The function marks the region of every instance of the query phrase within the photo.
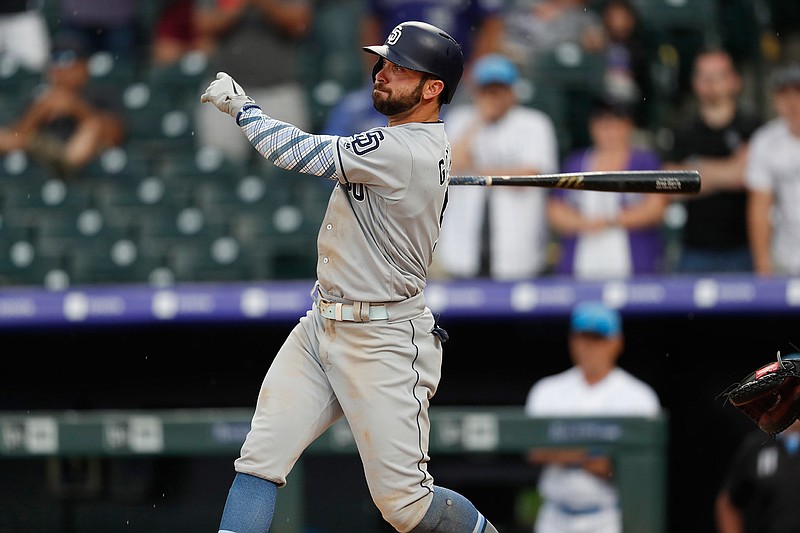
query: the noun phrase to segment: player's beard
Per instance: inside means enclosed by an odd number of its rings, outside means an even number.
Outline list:
[[[387,94],[376,91],[373,91],[372,96],[374,108],[380,113],[388,117],[395,116],[408,111],[420,102],[425,81],[423,78],[412,93],[395,97],[390,94],[386,99],[380,99],[381,94]]]

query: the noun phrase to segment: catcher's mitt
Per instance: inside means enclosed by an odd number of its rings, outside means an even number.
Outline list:
[[[760,429],[771,435],[780,433],[793,423],[800,413],[800,352],[781,357],[779,352],[777,361],[761,367],[747,376],[739,383],[732,385],[725,394],[729,402],[756,423]]]

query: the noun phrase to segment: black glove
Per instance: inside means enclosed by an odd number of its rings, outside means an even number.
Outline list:
[[[724,394],[730,403],[757,424],[759,428],[770,435],[774,435],[783,431],[795,421],[800,413],[800,353],[794,353],[783,357],[779,353],[777,361],[761,367],[750,374],[740,382],[731,386]]]

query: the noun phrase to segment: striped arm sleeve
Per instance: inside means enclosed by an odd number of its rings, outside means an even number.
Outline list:
[[[314,135],[304,132],[293,125],[268,117],[257,105],[249,104],[244,106],[237,117],[237,123],[253,145],[262,156],[279,168],[310,174],[330,179],[337,179],[334,161],[334,150],[333,143],[337,137],[326,135]]]

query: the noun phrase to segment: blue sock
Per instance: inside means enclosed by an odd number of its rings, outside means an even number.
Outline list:
[[[219,529],[219,533],[266,533],[270,528],[274,512],[277,487],[275,483],[247,474],[237,473],[228,494]]]

